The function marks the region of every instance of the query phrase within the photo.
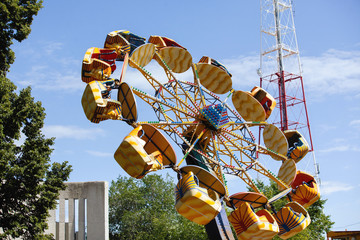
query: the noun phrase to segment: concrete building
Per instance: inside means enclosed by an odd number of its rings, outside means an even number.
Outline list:
[[[109,240],[108,211],[108,182],[76,182],[74,183],[66,183],[67,186],[66,190],[60,192],[58,208],[53,210],[50,212],[51,216],[48,220],[49,229],[45,232],[54,234],[56,240]]]

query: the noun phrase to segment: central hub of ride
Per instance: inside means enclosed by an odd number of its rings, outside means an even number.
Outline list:
[[[203,107],[205,108],[200,109],[200,112],[204,118],[208,121],[209,125],[213,127],[217,130],[229,123],[229,119],[226,107],[222,104],[212,104],[214,105],[210,105]]]

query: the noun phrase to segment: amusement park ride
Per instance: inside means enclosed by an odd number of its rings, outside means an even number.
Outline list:
[[[206,226],[210,239],[235,239],[227,227],[229,221],[234,228],[238,239],[272,239],[276,234],[284,240],[304,230],[310,223],[310,217],[306,209],[320,198],[316,179],[311,175],[297,169],[297,163],[309,152],[309,145],[298,130],[282,129],[266,121],[276,107],[276,99],[261,87],[256,86],[248,92],[232,88],[232,76],[224,65],[213,59],[204,55],[196,64],[187,50],[172,39],[160,36],[150,36],[147,40],[127,31],[113,31],[107,35],[103,48],[92,47],[88,49],[84,57],[82,67],[82,81],[87,83],[82,98],[82,105],[87,119],[94,123],[110,119],[123,121],[134,128],[123,140],[114,154],[115,161],[131,176],[140,179],[148,173],[164,169],[171,169],[178,173],[178,182],[175,189],[176,201],[175,207],[178,213],[191,221]],[[261,193],[251,175],[256,173],[274,181],[282,192],[269,200]],[[153,89],[153,93],[147,93],[140,89],[130,86],[125,77],[128,65],[140,72]],[[155,112],[157,120],[139,122],[135,96],[143,101]],[[225,178],[227,174],[236,176],[252,190],[233,194],[229,193]],[[160,82],[144,68],[152,61],[156,61],[163,70],[168,81]],[[277,175],[272,172],[261,161],[259,155],[266,155],[282,163]],[[261,126],[264,146],[257,141],[250,130]],[[178,79],[178,75],[190,69],[193,73],[193,81],[189,82]],[[289,201],[286,205],[276,211],[272,203],[285,196]],[[182,159],[177,159],[174,148],[163,134],[164,132],[183,153]],[[122,62],[120,79],[111,78],[118,62]],[[211,237],[211,229],[217,225],[219,237]],[[117,100],[110,99],[110,92],[117,88]],[[225,206],[234,209],[227,218],[224,210]]]

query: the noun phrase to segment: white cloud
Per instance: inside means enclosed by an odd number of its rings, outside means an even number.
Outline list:
[[[344,152],[360,152],[360,147],[357,143],[357,141],[352,141],[351,139],[347,138],[337,138],[335,137],[330,140],[329,140],[326,145],[326,148],[317,150],[317,152],[322,153]]]
[[[307,93],[311,97],[321,99],[326,96],[338,94],[350,94],[357,95],[360,90],[360,51],[342,51],[331,49],[319,56],[302,56],[303,70],[304,70],[303,77]],[[76,59],[72,57],[59,57],[55,54],[64,46],[60,43],[53,42],[45,44],[39,54],[43,55],[32,67],[23,77],[17,77],[22,84],[27,85],[31,84],[35,88],[56,91],[62,90],[67,91],[79,91],[84,89],[84,84],[80,79],[81,59]],[[259,56],[255,55],[241,56],[229,59],[219,59],[228,69],[233,74],[233,87],[237,89],[250,90],[251,87],[259,84],[259,77],[256,72],[259,66]],[[139,71],[128,66],[125,79],[130,85],[151,93],[153,88]],[[153,59],[150,64],[145,67],[156,79],[163,83],[167,81],[164,71]],[[193,82],[192,69],[184,73],[175,75],[178,79]],[[118,68],[111,77],[119,79],[122,65],[122,62],[117,62]]]
[[[319,56],[307,56],[301,57],[304,72],[303,75],[304,83],[307,91],[307,95],[311,95],[311,97],[324,97],[329,95],[342,94],[352,94],[359,95],[360,87],[360,51],[342,51],[331,49]],[[259,78],[256,73],[256,70],[259,66],[259,57],[255,56],[241,56],[235,59],[225,59],[221,61],[233,75],[232,79],[233,79],[234,88],[238,87],[242,88],[259,84]]]
[[[259,56],[240,56],[235,59],[225,59],[221,61],[226,67],[232,75],[233,84],[233,88],[237,90],[243,90],[250,91],[254,85],[259,85],[259,77],[256,72],[259,67]]]
[[[342,152],[349,151],[350,147],[351,146],[345,145],[341,145],[337,146],[331,147],[324,149],[318,151],[324,153],[338,152]]]
[[[21,71],[13,71],[11,74],[11,78],[19,84],[23,86],[32,86],[33,89],[39,89],[49,91],[64,91],[71,92],[83,90],[85,85],[81,80],[80,70],[81,68],[81,60],[73,57],[65,56],[59,52],[64,48],[64,44],[60,42],[42,42],[38,42],[38,46],[34,46],[31,48],[25,49],[21,53],[27,60],[27,64],[21,67]]]
[[[326,195],[338,192],[347,191],[349,191],[353,189],[354,187],[349,184],[340,182],[330,181],[325,181],[321,183],[321,187],[320,188],[321,194]]]
[[[79,72],[77,71],[65,70],[62,72],[50,68],[52,67],[45,65],[35,65],[37,66],[32,66],[31,70],[25,74],[25,77],[18,81],[21,85],[26,86],[30,85],[34,88],[36,88],[49,91],[49,90],[56,91],[68,91],[72,92],[74,91],[83,90],[86,84],[81,81]]]
[[[112,157],[113,155],[113,153],[101,152],[97,151],[87,150],[86,152],[91,155],[93,156],[100,157]]]
[[[331,146],[325,149],[318,150],[318,152],[324,153],[341,152],[346,152],[351,151],[356,152],[360,152],[360,148],[357,146],[353,146],[349,144],[345,145],[339,145],[332,147]]]
[[[43,44],[43,48],[44,52],[48,55],[50,55],[57,51],[61,50],[63,47],[63,43],[59,42],[54,42],[54,41],[52,42],[44,42]]]
[[[324,97],[329,95],[342,94],[352,94],[359,95],[360,87],[360,51],[342,51],[331,49],[319,56],[302,56],[301,59],[304,73],[303,74],[304,83],[307,91],[307,95],[311,95],[311,97]],[[253,86],[259,84],[259,78],[255,71],[259,66],[259,56],[240,56],[237,58],[220,60],[228,69],[232,74],[234,88],[248,88]]]
[[[321,133],[324,133],[335,130],[337,127],[335,125],[331,125],[324,123],[326,124],[320,124],[318,125],[318,129],[321,130]]]
[[[59,52],[63,49],[64,45],[62,42],[50,41],[44,41],[43,40],[33,43],[26,42],[22,43],[21,44],[21,50],[16,53],[17,56],[22,58],[26,58],[28,63],[38,63],[45,60],[46,61],[57,59],[58,55],[59,57]]]
[[[342,51],[331,49],[317,57],[311,56],[302,57],[303,69],[304,70],[303,77],[308,89],[312,94],[316,94],[318,96],[325,96],[331,94],[359,93],[360,89],[360,51]]]
[[[360,120],[354,120],[352,121],[351,121],[349,125],[354,127],[355,128],[360,130]]]
[[[101,129],[83,129],[79,127],[75,126],[52,125],[51,125],[47,125],[43,129],[44,134],[48,137],[55,137],[58,139],[63,138],[67,138],[79,140],[88,139],[94,139],[99,135],[104,135],[104,131]]]

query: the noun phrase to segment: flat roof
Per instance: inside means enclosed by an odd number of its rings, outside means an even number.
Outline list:
[[[360,236],[360,231],[331,231],[327,233],[327,237],[338,237],[355,236]]]

